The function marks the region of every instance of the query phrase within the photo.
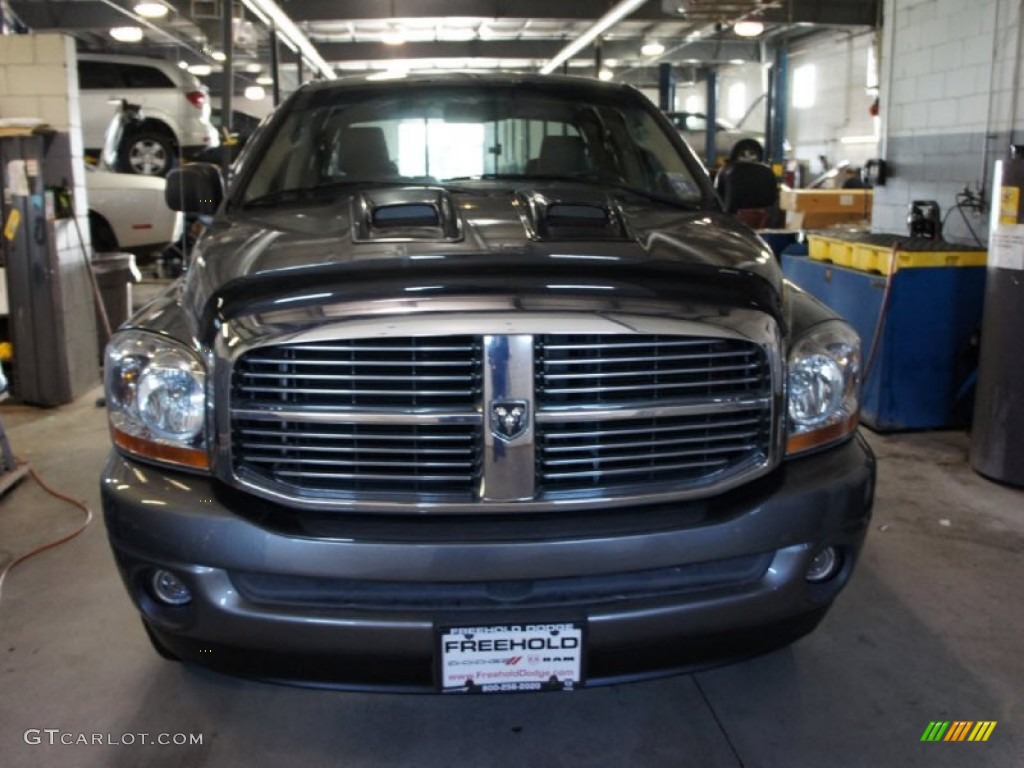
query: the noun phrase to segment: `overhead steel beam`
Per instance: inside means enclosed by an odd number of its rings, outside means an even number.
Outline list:
[[[413,19],[455,17],[494,19],[540,19],[597,20],[611,5],[593,0],[444,0],[394,0],[390,4],[377,0],[347,0],[340,9],[337,0],[295,0],[286,4],[286,10],[295,21],[354,21],[409,18]],[[815,23],[827,25],[855,25],[874,26],[877,22],[879,0],[784,0],[778,8],[761,10],[757,16],[769,23]],[[684,19],[691,21],[714,21],[734,17],[724,5],[716,3],[703,8],[699,7],[684,15],[666,9],[687,3],[666,4],[652,1],[632,13],[630,19],[651,22]],[[749,10],[756,3],[746,2],[735,4]]]
[[[67,1],[41,2],[30,0],[10,0],[9,7],[25,25],[34,30],[109,28],[126,25],[126,15],[100,2],[77,2]]]
[[[611,29],[621,21],[646,4],[648,0],[621,0],[617,4],[558,52],[553,58],[541,67],[540,73],[545,75],[555,71],[559,65],[566,64],[576,55],[593,43],[595,39],[606,31]]]
[[[442,58],[454,59],[493,58],[546,60],[551,58],[565,45],[559,41],[526,40],[520,41],[476,41],[458,42],[425,42],[407,43],[401,46],[390,46],[379,43],[317,43],[317,49],[330,62]],[[760,61],[759,43],[746,41],[708,41],[689,44],[676,59],[668,55],[659,60],[687,61],[691,59],[703,62],[726,62],[734,60]],[[613,59],[632,62],[641,59],[638,40],[605,41],[602,47],[604,60]]]
[[[410,18],[431,18],[460,17],[494,19],[509,19],[550,18],[572,20],[595,20],[609,8],[609,4],[595,0],[497,0],[393,0],[390,4],[377,0],[347,0],[342,5],[335,0],[303,0],[286,4],[286,8],[294,21],[332,21],[342,19],[349,21]],[[636,20],[663,21],[681,17],[663,12],[659,3],[650,1],[646,6],[634,12],[630,18]]]
[[[393,7],[378,0],[348,0],[343,5],[334,0],[303,0],[284,3],[282,7],[294,21],[355,21],[397,18],[469,17],[491,19],[525,19],[594,20],[609,7],[594,0],[560,0],[556,3],[546,0],[394,0]],[[72,30],[107,28],[123,24],[123,15],[101,2],[90,0],[9,0],[10,7],[25,25],[33,29],[61,29]],[[877,24],[879,0],[786,0],[780,8],[760,10],[757,17],[771,24],[808,23],[839,26],[873,26]],[[704,21],[718,19],[716,15],[703,12],[682,16],[664,11],[661,3],[649,2],[631,14],[631,20],[655,22],[673,20]],[[173,2],[183,13],[186,9],[185,3]]]
[[[322,56],[317,48],[299,28],[285,10],[273,0],[241,0],[244,5],[259,19],[267,25],[273,24],[281,38],[291,43],[297,50],[299,57],[307,61],[319,75],[327,79],[334,79],[336,75],[328,63]]]
[[[769,24],[817,24],[825,26],[877,26],[878,20],[879,0],[829,0],[825,3],[821,0],[790,0],[778,8],[764,10],[755,17]]]

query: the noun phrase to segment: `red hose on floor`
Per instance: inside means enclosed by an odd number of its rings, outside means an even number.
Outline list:
[[[29,468],[28,473],[37,484],[48,494],[77,507],[85,513],[85,520],[77,529],[55,540],[44,544],[16,557],[0,570],[0,601],[2,601],[2,590],[5,578],[12,569],[17,565],[40,553],[60,545],[76,537],[86,530],[93,518],[93,513],[91,509],[85,502],[77,500],[57,491],[48,485],[34,469]]]

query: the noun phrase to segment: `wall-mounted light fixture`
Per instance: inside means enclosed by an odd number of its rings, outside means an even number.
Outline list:
[[[754,20],[743,20],[736,22],[733,26],[733,30],[736,35],[743,37],[756,37],[762,34],[764,30],[764,23]]]
[[[134,5],[133,9],[135,13],[144,18],[163,18],[168,14],[169,10],[165,4],[160,2],[139,2]]]
[[[143,31],[141,27],[134,26],[112,27],[109,32],[110,36],[115,40],[126,43],[135,43],[140,42],[143,38]]]

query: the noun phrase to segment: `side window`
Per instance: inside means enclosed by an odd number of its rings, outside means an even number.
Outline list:
[[[118,68],[114,63],[97,61],[78,61],[79,77],[79,87],[83,90],[113,89],[124,87]]]
[[[139,65],[126,65],[121,67],[127,88],[145,88],[149,89],[158,88],[172,88],[176,87],[171,79],[157,68]]]

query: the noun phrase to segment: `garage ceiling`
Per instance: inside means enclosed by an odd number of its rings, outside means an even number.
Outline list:
[[[535,72],[619,3],[604,0],[295,0],[276,1],[338,76],[394,69],[505,69]],[[656,82],[657,65],[663,62],[693,68],[763,59],[765,46],[843,27],[870,27],[877,23],[879,0],[649,0],[599,37],[601,62],[620,80],[641,86]],[[164,19],[141,19],[132,10],[136,0],[9,0],[9,8],[23,25],[35,31],[60,31],[75,35],[83,49],[145,53],[214,67],[208,81],[215,93],[219,88],[219,64],[212,56],[222,45],[219,0],[165,0],[171,11]],[[236,29],[235,71],[242,87],[266,70],[270,58],[268,30],[253,11],[258,3],[236,0],[233,5]],[[570,73],[595,75],[598,55],[592,43],[567,62]],[[118,44],[108,35],[111,26],[142,25],[146,37],[141,44]],[[286,91],[297,83],[297,54],[281,45],[282,85]],[[732,26],[743,19],[764,22],[764,32],[754,39],[737,36]],[[658,41],[665,51],[655,56],[641,54],[643,44]],[[312,67],[307,61],[304,80],[312,76]]]

